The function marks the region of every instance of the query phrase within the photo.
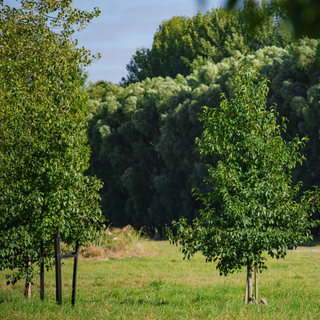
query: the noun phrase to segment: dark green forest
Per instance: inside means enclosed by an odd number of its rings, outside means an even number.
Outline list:
[[[152,49],[139,48],[127,66],[128,76],[118,85],[103,81],[88,84],[86,88],[90,113],[88,120],[88,136],[92,151],[88,173],[97,176],[105,183],[101,193],[102,212],[112,225],[120,227],[129,224],[138,227],[146,226],[151,230],[161,230],[184,215],[190,223],[197,215],[201,205],[191,194],[191,189],[196,187],[203,193],[210,191],[203,181],[207,172],[206,164],[215,165],[219,159],[215,156],[201,156],[194,139],[201,136],[202,126],[198,119],[202,106],[219,109],[221,92],[228,97],[233,95],[232,77],[243,60],[258,70],[260,76],[270,79],[268,101],[268,108],[276,104],[279,124],[283,116],[289,120],[283,138],[290,142],[298,134],[301,138],[307,135],[310,142],[301,150],[307,160],[293,170],[293,184],[303,180],[303,190],[307,190],[313,185],[320,186],[320,80],[320,40],[305,37],[294,41],[281,18],[269,18],[254,32],[245,22],[253,9],[256,15],[263,13],[264,8],[258,6],[230,11],[223,9],[214,9],[204,15],[198,14],[192,18],[176,17],[162,23],[155,34]]]

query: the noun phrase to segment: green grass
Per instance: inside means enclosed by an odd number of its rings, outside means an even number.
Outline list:
[[[244,305],[243,300],[245,288],[245,271],[222,278],[212,263],[206,263],[202,256],[198,255],[189,261],[183,261],[181,252],[166,241],[153,242],[161,254],[150,257],[103,261],[79,261],[76,305],[72,308],[70,304],[71,294],[73,261],[68,260],[62,270],[63,282],[63,306],[58,306],[55,302],[55,284],[54,272],[45,273],[45,302],[41,303],[39,296],[39,281],[33,286],[32,299],[23,298],[23,283],[7,286],[5,279],[5,272],[0,272],[0,319],[132,319],[320,319],[319,297],[320,269],[320,253],[319,246],[302,247],[309,252],[289,252],[285,260],[276,260],[268,259],[268,270],[259,275],[259,298],[265,298],[270,305]]]

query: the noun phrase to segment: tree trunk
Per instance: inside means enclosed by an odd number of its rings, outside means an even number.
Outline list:
[[[31,280],[29,274],[26,278],[25,287],[25,297],[27,298],[31,298]],[[29,269],[31,266],[31,260],[29,260],[28,263],[27,269]]]
[[[252,296],[253,292],[252,287],[252,267],[251,262],[248,257],[247,260],[247,273],[246,290],[246,295],[247,295],[244,301],[250,304],[252,303]]]

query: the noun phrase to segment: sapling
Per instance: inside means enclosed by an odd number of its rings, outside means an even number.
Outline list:
[[[298,244],[313,239],[309,228],[317,226],[318,221],[313,221],[310,217],[317,208],[319,201],[319,193],[317,189],[304,192],[298,199],[298,193],[303,183],[293,184],[290,171],[305,158],[297,151],[307,143],[307,137],[301,139],[297,136],[290,142],[285,142],[280,133],[286,130],[286,119],[282,117],[282,124],[278,125],[275,107],[268,109],[265,104],[268,91],[268,79],[258,78],[256,71],[241,65],[237,74],[233,79],[233,95],[229,98],[222,94],[220,108],[203,107],[203,113],[199,116],[204,128],[202,137],[196,139],[202,155],[213,154],[220,156],[216,167],[208,166],[208,176],[204,181],[211,186],[211,192],[202,195],[194,188],[193,193],[204,205],[199,217],[194,220],[192,225],[188,225],[185,218],[173,222],[173,226],[177,228],[177,234],[173,235],[172,231],[167,232],[171,243],[179,245],[186,258],[191,258],[198,250],[206,257],[206,261],[217,261],[217,268],[223,276],[246,267],[246,292],[245,301],[251,304],[253,300],[252,279],[252,271],[255,266],[261,273],[266,267],[266,254],[273,258],[284,258],[288,250],[296,248]]]

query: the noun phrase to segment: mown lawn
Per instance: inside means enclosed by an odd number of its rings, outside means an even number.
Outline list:
[[[285,260],[268,260],[268,270],[259,275],[259,298],[265,298],[269,305],[244,305],[243,300],[245,288],[245,271],[222,278],[212,263],[205,263],[205,259],[200,254],[189,261],[183,261],[178,248],[171,245],[166,241],[155,242],[155,246],[159,252],[158,256],[104,261],[79,261],[76,305],[72,308],[70,304],[71,294],[73,261],[68,260],[63,268],[63,306],[58,306],[55,302],[55,282],[54,272],[45,273],[45,302],[41,303],[39,295],[39,280],[33,288],[32,299],[23,298],[23,282],[13,286],[6,286],[5,272],[0,272],[0,319],[116,319],[320,319],[320,246],[302,247],[303,252],[289,252]]]

